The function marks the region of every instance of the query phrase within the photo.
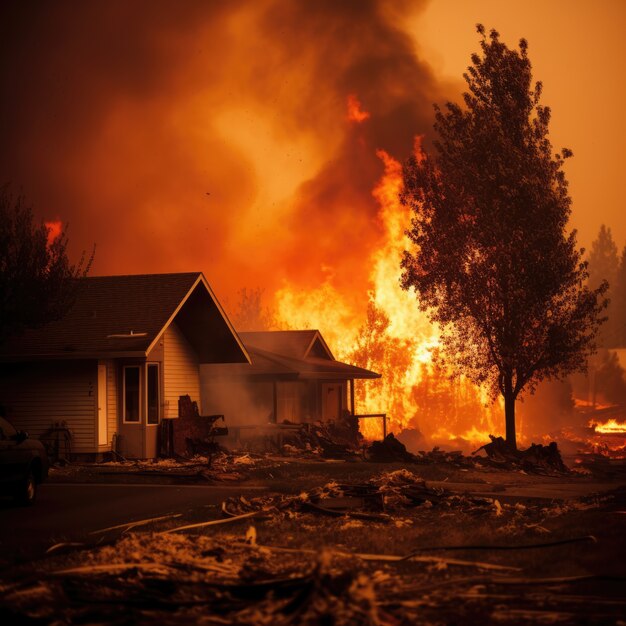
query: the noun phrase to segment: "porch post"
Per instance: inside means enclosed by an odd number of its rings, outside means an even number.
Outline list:
[[[277,385],[276,381],[273,381],[273,423],[277,423],[277,407],[278,409],[277,402]]]
[[[354,379],[350,379],[349,381],[350,391],[350,408],[352,416],[354,417],[355,413],[355,405],[354,384]]]

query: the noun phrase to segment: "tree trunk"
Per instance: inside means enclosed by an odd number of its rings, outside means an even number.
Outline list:
[[[505,409],[506,442],[511,446],[512,449],[517,449],[516,440],[515,417],[515,395],[511,392],[504,395]]]

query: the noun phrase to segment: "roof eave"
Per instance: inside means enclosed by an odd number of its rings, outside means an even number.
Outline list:
[[[147,354],[146,351],[109,351],[105,352],[99,351],[93,352],[71,352],[39,354],[4,355],[0,356],[0,363],[8,363],[57,360],[92,360],[122,358],[146,358]]]

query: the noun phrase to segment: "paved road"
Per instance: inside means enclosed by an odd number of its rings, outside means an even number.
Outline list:
[[[127,522],[178,512],[183,513],[186,517],[208,519],[219,517],[217,506],[227,497],[258,492],[262,488],[241,486],[150,485],[90,484],[58,484],[48,483],[40,487],[36,504],[25,508],[14,506],[10,499],[0,499],[0,566],[9,565],[19,561],[35,558],[56,542],[83,540],[92,531]]]

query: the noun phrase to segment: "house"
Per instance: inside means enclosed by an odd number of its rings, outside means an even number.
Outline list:
[[[269,425],[286,423],[337,422],[347,414],[354,416],[354,379],[380,379],[380,374],[337,361],[318,330],[291,330],[287,331],[243,332],[239,335],[251,360],[250,364],[222,364],[200,365],[202,407],[207,413],[223,413],[230,429],[240,433]]]
[[[202,273],[194,273],[92,277],[82,279],[75,305],[63,319],[26,332],[0,346],[0,401],[8,418],[32,436],[40,436],[55,423],[65,422],[72,434],[72,455],[98,455],[115,450],[129,458],[152,458],[157,456],[159,425],[163,418],[177,417],[179,396],[188,395],[197,402],[202,413],[199,371],[200,363],[250,365],[247,353]]]

